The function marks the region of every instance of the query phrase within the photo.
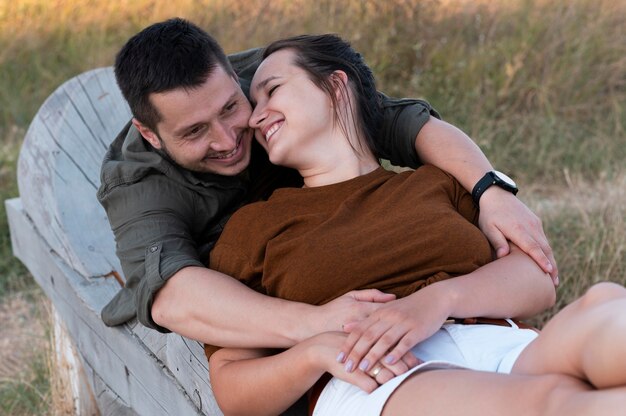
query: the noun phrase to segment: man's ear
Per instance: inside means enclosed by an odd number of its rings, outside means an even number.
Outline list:
[[[146,140],[156,149],[161,149],[161,142],[157,134],[155,133],[149,128],[143,124],[135,118],[133,118],[132,123],[137,129],[143,137]]]

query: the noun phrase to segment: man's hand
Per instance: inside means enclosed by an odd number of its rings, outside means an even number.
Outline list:
[[[544,272],[549,273],[556,287],[559,283],[557,265],[551,248],[544,233],[541,221],[530,209],[511,193],[492,185],[482,196],[480,200],[480,208],[479,227],[486,236],[495,250],[498,258],[505,256],[510,252],[509,241],[513,242],[532,258]]]
[[[439,329],[449,316],[449,306],[441,296],[436,296],[431,286],[416,292],[409,296],[383,305],[366,319],[360,322],[348,325],[344,328],[351,334],[343,345],[337,358],[338,362],[343,362],[346,371],[351,372],[356,368],[366,372],[370,371],[379,361],[385,364],[395,364],[403,360],[409,367],[417,366],[418,360],[407,356],[413,346],[431,336]]]
[[[317,326],[312,331],[311,336],[330,331],[342,331],[345,323],[356,322],[363,320],[385,303],[396,299],[396,296],[392,294],[387,294],[375,289],[367,289],[365,290],[355,290],[347,293],[323,305],[316,308],[316,315],[312,320]]]

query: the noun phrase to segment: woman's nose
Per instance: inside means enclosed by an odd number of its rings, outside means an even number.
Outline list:
[[[256,105],[253,111],[249,120],[249,126],[252,128],[259,128],[262,123],[266,118],[266,114],[264,110],[262,109],[260,105]]]

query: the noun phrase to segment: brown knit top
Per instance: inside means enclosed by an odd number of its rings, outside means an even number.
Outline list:
[[[344,182],[320,187],[279,189],[266,201],[247,205],[236,212],[229,221],[210,256],[210,268],[235,277],[257,291],[280,298],[314,304],[323,304],[353,289],[376,288],[403,298],[426,285],[446,278],[468,273],[492,260],[491,246],[477,226],[478,212],[470,196],[453,177],[432,166],[423,166],[415,171],[397,174],[380,168],[370,173]]]

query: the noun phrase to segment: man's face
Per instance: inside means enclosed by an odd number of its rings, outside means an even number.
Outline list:
[[[158,133],[149,129],[136,120],[132,121],[147,141],[154,147],[163,151],[180,166],[194,172],[213,173],[228,176],[239,174],[248,166],[250,159],[251,141],[254,134],[248,126],[251,108],[237,81],[218,65],[206,81],[195,89],[181,88],[161,93],[154,93],[150,95],[151,102],[157,109],[162,118],[157,127]]]

